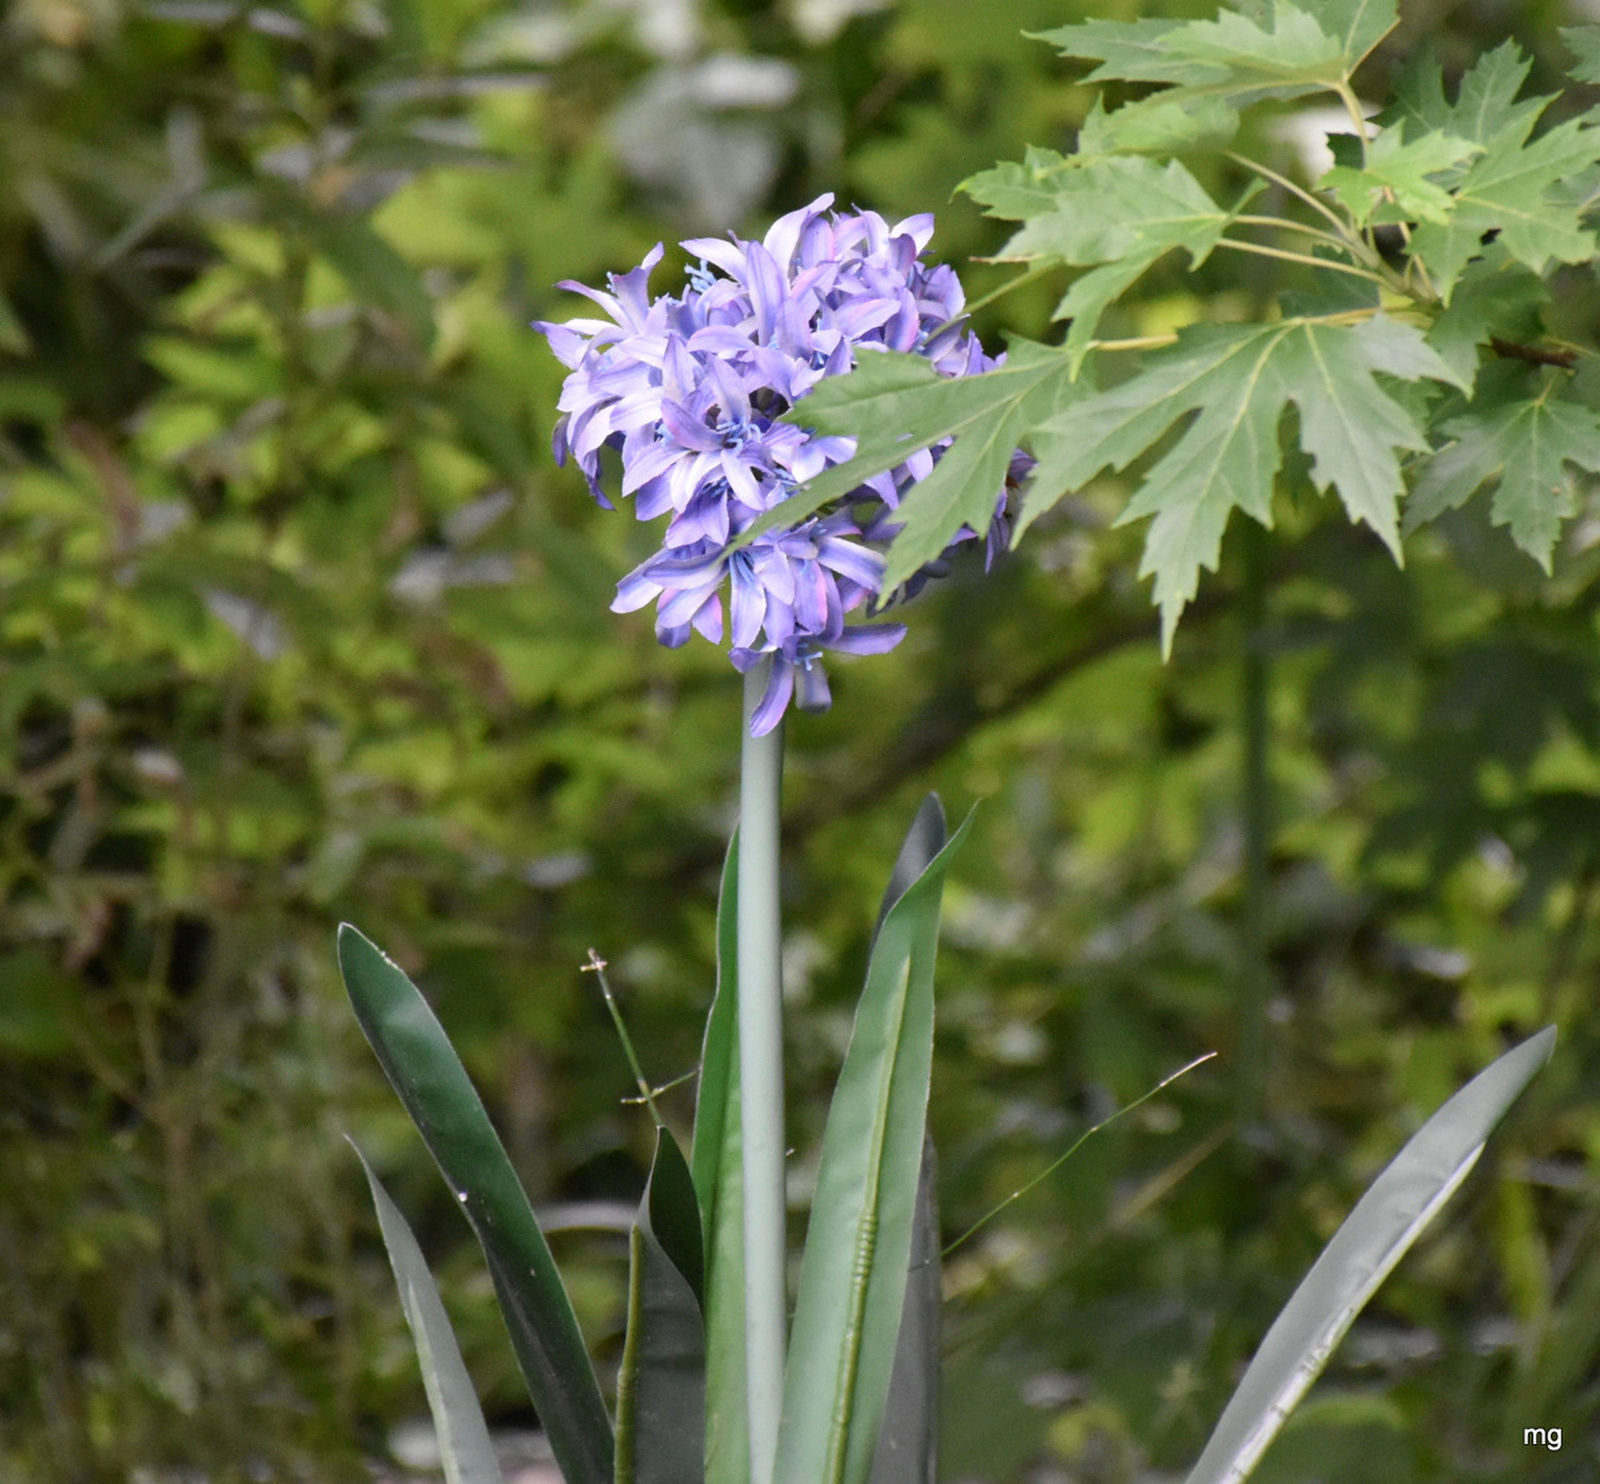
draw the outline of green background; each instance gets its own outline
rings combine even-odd
[[[678,237],[762,225],[825,190],[889,216],[936,210],[935,249],[978,296],[1008,271],[968,261],[1005,240],[954,185],[1030,142],[1065,148],[1093,94],[1025,31],[1095,15],[1206,14],[1207,6],[951,0],[506,4],[443,0],[240,7],[217,0],[16,0],[0,22],[0,1476],[9,1481],[360,1479],[423,1398],[348,1131],[366,1148],[433,1255],[492,1418],[530,1425],[477,1251],[355,1028],[333,965],[333,927],[352,920],[425,986],[483,1090],[551,1234],[607,1382],[620,1355],[627,1220],[652,1140],[584,957],[604,954],[653,1078],[691,1072],[710,990],[715,886],[736,793],[739,682],[710,646],[660,650],[646,615],[610,615],[611,590],[656,535],[600,509],[547,452],[562,370],[527,321],[584,312],[557,280],[597,282],[667,240],[658,288],[676,283]],[[921,795],[980,812],[948,885],[933,1104],[947,1237],[954,1238],[1091,1124],[1203,1051],[1220,1052],[983,1229],[947,1265],[946,1478],[1118,1484],[1181,1477],[1272,1315],[1364,1186],[1427,1112],[1505,1045],[1553,1019],[1562,1043],[1477,1174],[1380,1295],[1257,1477],[1280,1484],[1591,1479],[1600,1384],[1600,1042],[1591,1013],[1600,908],[1600,507],[1589,490],[1549,579],[1470,506],[1409,543],[1405,570],[1318,499],[1286,494],[1272,538],[1234,532],[1162,665],[1133,528],[1110,529],[1127,485],[1089,488],[990,574],[968,561],[905,613],[912,634],[893,656],[834,666],[834,710],[789,727],[785,873],[794,1190],[807,1189],[881,885]],[[1536,55],[1535,84],[1559,86],[1565,6],[1426,1],[1369,63],[1371,91],[1425,38],[1453,72],[1510,34]],[[1186,276],[1176,261],[1151,274],[1115,334],[1244,313],[1252,285],[1233,262]],[[1266,693],[1268,809],[1248,828],[1244,683],[1252,653]],[[1061,283],[1048,277],[979,313],[978,330],[1044,336]],[[1587,268],[1563,271],[1564,316],[1593,336],[1595,281]],[[1522,1447],[1526,1426],[1563,1427],[1561,1452]],[[665,1099],[686,1129],[691,1088]]]

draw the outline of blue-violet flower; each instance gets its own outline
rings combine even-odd
[[[700,260],[682,294],[649,298],[647,280],[664,253],[659,243],[631,273],[609,276],[610,293],[565,280],[560,286],[592,299],[609,317],[535,323],[568,368],[553,445],[558,463],[575,458],[599,504],[614,509],[600,482],[601,449],[610,446],[622,455],[621,494],[633,496],[639,520],[668,516],[663,549],[621,580],[612,608],[625,613],[655,601],[657,638],[675,648],[695,632],[721,643],[726,593],[732,663],[743,673],[770,655],[772,676],[751,724],[756,736],[772,729],[794,698],[802,709],[823,710],[830,703],[822,652],[879,653],[896,646],[906,631],[900,623],[845,624],[847,613],[884,607],[882,543],[898,529],[893,516],[907,487],[927,475],[947,445],[937,445],[864,482],[834,508],[730,550],[731,543],[768,509],[856,450],[851,437],[825,436],[777,419],[823,378],[851,370],[861,352],[885,349],[924,355],[940,373],[955,377],[997,366],[962,324],[963,291],[953,270],[920,262],[934,228],[932,215],[916,215],[891,226],[876,212],[823,215],[834,199],[827,194],[776,221],[761,242],[694,238],[681,245]],[[991,558],[1006,536],[1003,489],[988,537]]]

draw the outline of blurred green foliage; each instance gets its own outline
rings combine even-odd
[[[995,249],[1004,231],[951,189],[976,168],[1070,138],[1088,95],[1025,30],[1097,14],[1202,13],[1203,4],[644,0],[317,0],[253,7],[224,0],[15,0],[0,29],[0,1475],[15,1481],[120,1481],[186,1465],[219,1479],[359,1479],[421,1395],[345,1128],[357,1129],[436,1257],[490,1410],[517,1421],[515,1371],[463,1228],[356,1034],[333,971],[333,925],[354,920],[425,984],[483,1088],[554,1237],[597,1354],[617,1361],[624,1253],[605,1216],[642,1187],[650,1132],[582,960],[590,944],[606,955],[661,1081],[692,1069],[710,984],[715,884],[734,796],[738,683],[710,649],[658,650],[646,622],[606,612],[613,581],[649,550],[650,534],[599,510],[546,452],[561,371],[526,321],[571,312],[555,281],[629,268],[657,238],[743,228],[826,189],[890,214],[938,210],[937,250],[954,262]],[[1481,1177],[1381,1295],[1262,1474],[1287,1483],[1342,1457],[1340,1479],[1577,1481],[1593,1473],[1600,1299],[1600,1038],[1586,1015],[1600,951],[1599,509],[1592,490],[1548,580],[1471,506],[1412,541],[1403,573],[1369,536],[1297,507],[1260,554],[1266,593],[1257,621],[1237,601],[1245,561],[1231,545],[1164,667],[1136,570],[1137,533],[1107,529],[1125,492],[1108,482],[987,577],[969,566],[919,603],[901,652],[838,670],[834,711],[790,728],[788,968],[796,1191],[805,1191],[881,884],[920,793],[985,802],[948,889],[934,1111],[950,1236],[1019,1186],[1081,1127],[1207,1048],[1223,1055],[1087,1148],[952,1259],[947,1476],[1131,1481],[1191,1460],[1248,1352],[1311,1257],[1406,1131],[1508,1040],[1555,1019],[1564,1041]],[[1427,37],[1452,71],[1508,33],[1558,68],[1563,6],[1420,1],[1373,63],[1379,77]],[[1266,657],[1272,844],[1252,909],[1245,891],[1240,670],[1247,650]],[[1259,971],[1269,994],[1258,1109],[1237,1102],[1240,987]],[[1130,332],[1154,333],[1237,280],[1156,273]],[[1042,335],[1062,284],[1048,277],[979,314],[978,328]],[[1562,284],[1575,339],[1593,339],[1600,296],[1587,269]],[[1523,1450],[1531,1425],[1564,1427],[1562,1453]],[[974,263],[970,297],[1001,281]]]

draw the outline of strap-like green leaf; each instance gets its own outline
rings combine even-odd
[[[705,1443],[706,1355],[700,1296],[703,1254],[699,1215],[690,1170],[669,1131],[659,1127],[652,1171],[630,1239],[631,1255],[627,1335],[619,1380],[615,1484],[692,1484],[703,1477]]]
[[[937,1159],[931,1136],[925,1136],[914,1221],[907,1288],[883,1421],[868,1484],[934,1484],[937,1478],[942,1294],[940,1233],[937,1203]]]
[[[1186,1484],[1237,1484],[1248,1476],[1290,1412],[1310,1386],[1361,1308],[1474,1166],[1491,1131],[1550,1055],[1556,1038],[1554,1027],[1545,1029],[1496,1060],[1434,1114],[1375,1181],[1334,1236],[1269,1331]]]
[[[612,1484],[612,1429],[576,1319],[552,1257],[523,1190],[470,1079],[426,1000],[401,970],[355,928],[344,923],[338,934],[338,961],[358,1019],[385,1072],[417,1126],[482,1245],[519,1364],[558,1463],[569,1484]]]
[[[425,1260],[411,1230],[359,1148],[351,1141],[368,1181],[407,1320],[415,1343],[447,1484],[503,1484],[503,1477],[471,1379],[464,1365],[456,1338]]]
[[[705,1301],[707,1396],[706,1425],[706,1484],[748,1484],[749,1452],[745,1372],[742,1157],[736,966],[738,836],[735,830],[725,861],[717,915],[717,980],[702,1053],[691,1161],[706,1250]]]
[[[879,1434],[901,1326],[923,1145],[933,1038],[933,977],[941,890],[947,865],[970,824],[970,817],[894,901],[879,927],[850,1043],[827,1122],[791,1337],[775,1474],[776,1484],[866,1484]],[[937,799],[928,800],[901,853],[903,864],[923,857],[930,842],[929,818],[943,822]],[[897,867],[895,884],[912,873]]]

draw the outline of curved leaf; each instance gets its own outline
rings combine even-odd
[[[409,1328],[412,1332],[436,1433],[447,1484],[503,1484],[503,1478],[482,1411],[456,1339],[428,1266],[411,1230],[354,1140],[350,1143],[362,1165],[369,1184]]]
[[[1430,1118],[1368,1190],[1324,1250],[1269,1331],[1185,1484],[1236,1484],[1248,1476],[1290,1412],[1310,1386],[1361,1308],[1474,1166],[1491,1131],[1551,1054],[1556,1030],[1550,1026],[1502,1056],[1459,1091]]]
[[[705,1463],[707,1484],[749,1484],[749,1448],[745,1374],[742,1156],[736,965],[738,830],[731,838],[722,876],[717,922],[717,984],[708,1018],[700,1070],[691,1162],[705,1242],[705,1312],[707,1394]]]
[[[970,817],[892,903],[879,928],[850,1044],[829,1114],[802,1269],[787,1369],[775,1478],[778,1484],[866,1484],[878,1439],[901,1326],[924,1137],[933,1041],[933,974],[943,873],[970,824]],[[927,853],[930,819],[943,823],[938,800],[927,800],[900,854],[906,876]]]
[[[359,1023],[482,1245],[516,1355],[556,1459],[569,1484],[612,1484],[613,1435],[595,1375],[562,1281],[527,1198],[482,1104],[436,1016],[407,976],[353,926],[342,924],[337,938],[340,967]]]
[[[669,1131],[659,1127],[652,1171],[630,1239],[631,1255],[627,1335],[619,1380],[615,1484],[690,1484],[704,1475],[706,1370],[705,1337],[700,1295],[703,1255],[699,1216],[690,1170]]]
[[[940,1235],[937,1205],[937,1161],[932,1136],[925,1136],[912,1238],[908,1281],[882,1427],[877,1442],[868,1484],[934,1484],[937,1478],[942,1292]]]

